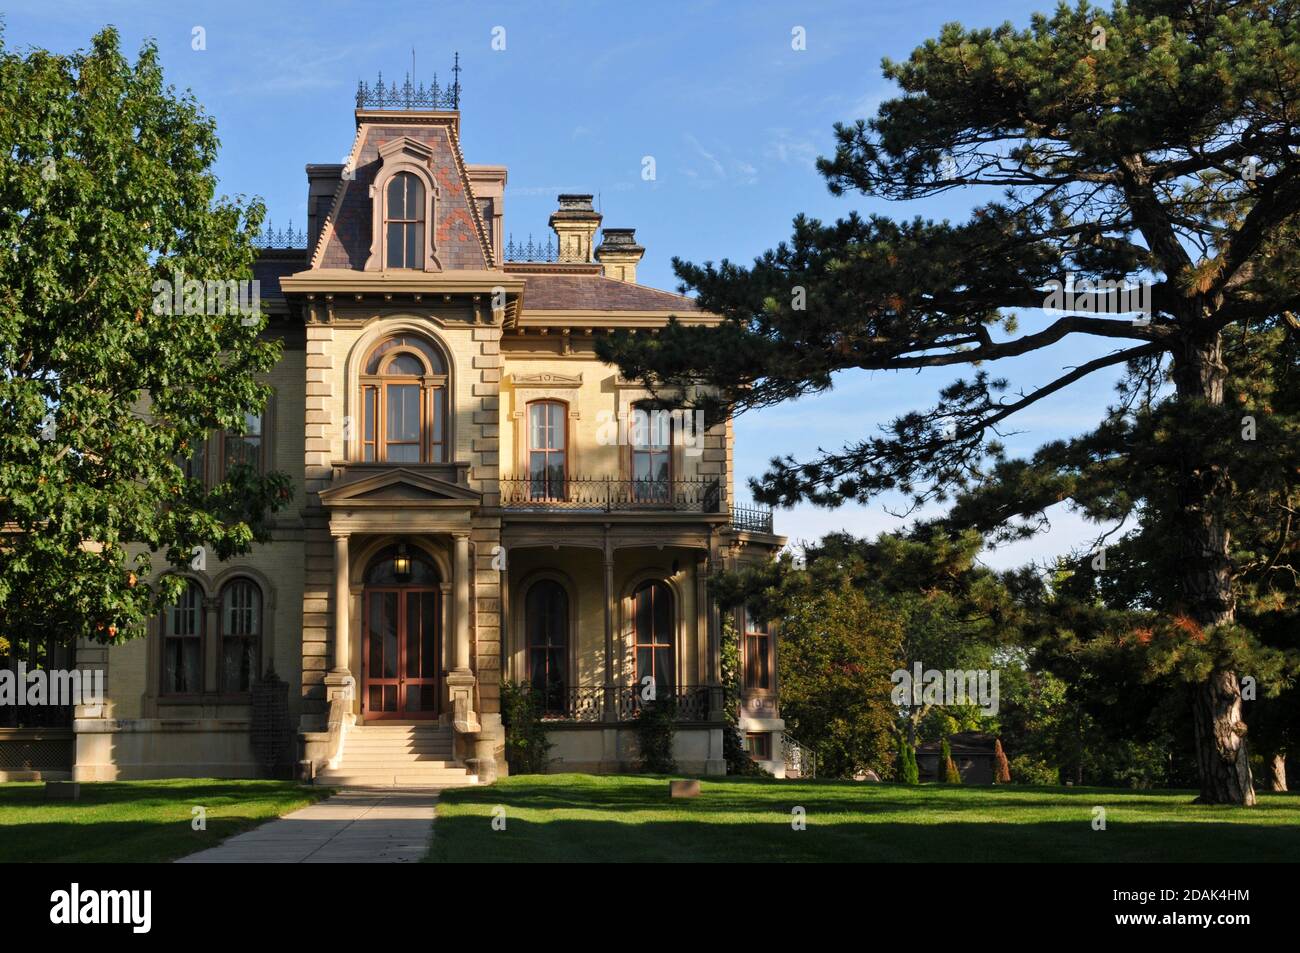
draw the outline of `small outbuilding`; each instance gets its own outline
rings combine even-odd
[[[981,732],[963,732],[951,735],[948,739],[953,759],[965,784],[993,784],[995,772],[995,735]],[[941,781],[943,777],[942,764],[940,760],[942,744],[938,740],[919,744],[916,753],[920,781]]]

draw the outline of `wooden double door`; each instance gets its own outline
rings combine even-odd
[[[425,720],[438,718],[440,700],[442,595],[436,586],[368,586],[364,592],[362,716],[367,720]]]

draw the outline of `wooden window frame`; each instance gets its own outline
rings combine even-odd
[[[774,657],[772,652],[773,640],[770,623],[765,623],[761,629],[754,629],[748,612],[746,612],[742,643],[742,684],[745,691],[757,693],[773,692]],[[755,657],[755,643],[764,643],[761,651],[764,658],[766,677],[766,684],[752,684],[750,679],[751,659]]]
[[[529,686],[533,686],[533,649],[540,649],[547,653],[547,658],[554,649],[562,649],[562,659],[560,665],[560,680],[562,696],[560,709],[548,709],[543,702],[543,709],[546,714],[565,714],[568,704],[568,692],[571,687],[569,656],[572,650],[572,618],[573,608],[568,587],[554,578],[541,577],[529,583],[523,594],[524,612],[524,657],[525,679]],[[528,612],[529,597],[536,588],[545,585],[553,586],[563,595],[565,610],[559,635],[562,644],[556,645],[549,640],[544,644],[535,644],[532,639],[533,634],[532,619]]]
[[[425,267],[428,221],[425,216],[428,187],[414,172],[401,170],[387,178],[383,185],[383,192],[384,266],[384,270],[405,270],[422,271]],[[396,182],[408,180],[416,184],[421,192],[416,202],[416,212],[414,218],[396,218],[392,213],[389,199],[390,191]],[[408,229],[419,228],[418,240],[415,244],[421,259],[420,264],[392,264],[394,251],[388,240],[389,226],[394,224],[401,226],[402,241],[401,246],[402,257],[405,258]]]
[[[567,402],[554,398],[541,398],[527,402],[525,408],[524,424],[525,432],[525,473],[529,486],[529,498],[535,500],[562,501],[567,499],[567,491],[570,479],[569,458],[570,443],[569,422],[570,409]],[[562,446],[560,450],[536,448],[532,446],[533,427],[532,422],[533,408],[554,406],[560,408],[561,414],[560,432],[562,437]],[[532,496],[533,475],[531,465],[534,452],[549,454],[559,453],[563,462],[563,474],[561,480],[560,492],[557,496],[548,482],[543,496]],[[547,431],[551,431],[548,423]]]
[[[678,688],[678,659],[677,600],[672,588],[665,580],[655,578],[643,580],[632,589],[631,597],[632,665],[635,687],[639,688],[645,675],[649,674],[658,683],[655,659],[655,648],[670,648],[672,659],[667,686],[671,691]],[[641,633],[638,629],[637,596],[643,589],[661,589],[668,601],[669,607],[669,643],[641,642]],[[650,673],[643,673],[639,668],[640,652],[643,648],[650,649],[651,669]],[[654,640],[654,608],[653,603],[649,614],[651,627],[650,638]]]
[[[218,693],[227,696],[245,695],[250,693],[253,686],[261,676],[265,627],[265,614],[266,598],[261,586],[257,581],[247,576],[236,576],[223,584],[218,594],[217,606],[218,614]],[[248,585],[256,595],[256,632],[252,635],[237,635],[227,631],[226,597],[228,592],[238,585]],[[224,683],[226,671],[224,663],[226,642],[232,640],[253,642],[255,647],[253,668],[248,689],[232,688]]]
[[[653,505],[671,502],[673,496],[672,485],[677,476],[678,463],[675,458],[674,449],[677,425],[671,415],[671,408],[661,407],[646,407],[644,401],[632,403],[628,411],[627,440],[629,451],[628,462],[629,468],[628,475],[632,490],[631,496],[634,502]],[[639,447],[635,440],[635,414],[646,413],[651,422],[647,425],[654,434],[653,414],[657,411],[669,414],[667,444],[648,444]],[[656,455],[666,455],[668,465],[666,480],[639,480],[637,476],[637,454],[649,454],[651,465],[650,472],[654,472],[653,464]],[[638,491],[638,484],[652,484],[664,483],[664,493],[660,494],[652,489],[644,496],[645,489]]]
[[[751,759],[757,761],[772,761],[772,732],[746,732],[746,738],[747,746]]]
[[[165,607],[160,621],[161,633],[161,655],[159,661],[159,697],[168,699],[185,698],[203,695],[206,681],[207,627],[207,595],[202,585],[191,577],[183,577],[186,581],[186,592],[195,594],[196,599],[197,631],[190,635],[171,635],[173,615],[177,607],[173,604]],[[166,682],[166,664],[169,642],[196,640],[198,645],[198,669],[196,675],[197,686],[185,691],[175,691]]]
[[[384,351],[374,372],[360,374],[361,420],[359,446],[360,462],[375,463],[429,463],[448,462],[450,449],[449,372],[435,372],[422,352],[414,347],[403,345]],[[390,442],[387,437],[388,387],[393,386],[414,386],[420,389],[419,409],[420,413],[417,461],[388,461],[388,445],[411,445],[409,441]],[[425,370],[421,375],[391,374],[385,372],[395,359],[403,355],[412,355]],[[367,434],[367,418],[373,412],[373,435]],[[386,338],[376,344],[371,352],[387,343],[392,338]],[[373,358],[368,357],[366,367]]]
[[[257,417],[260,421],[260,431],[257,436],[256,471],[260,474],[266,473],[269,415],[269,400],[268,405],[256,414],[246,414],[244,418]],[[231,438],[246,439],[248,435],[244,432],[237,433],[225,430],[218,431],[220,459],[219,478],[218,482],[224,481],[229,473],[230,464],[227,442]]]

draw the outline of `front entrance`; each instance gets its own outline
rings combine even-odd
[[[409,554],[400,545],[380,552],[366,573],[363,613],[363,668],[362,717],[366,720],[426,720],[438,717],[442,604],[440,580],[436,569],[418,555]]]

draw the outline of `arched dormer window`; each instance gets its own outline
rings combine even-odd
[[[425,198],[423,185],[413,173],[403,172],[392,176],[387,185],[384,219],[386,260],[385,268],[424,269]]]
[[[415,335],[405,334],[386,338],[372,349],[362,370],[361,383],[362,426],[361,431],[361,458],[363,462],[414,463],[443,462],[447,459],[447,407],[448,373],[446,360],[431,343]]]

